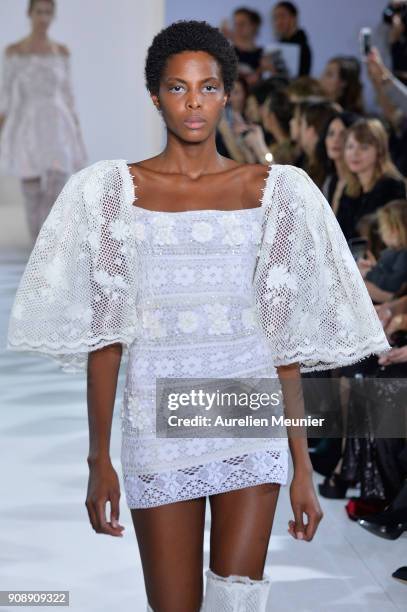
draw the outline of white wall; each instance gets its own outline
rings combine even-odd
[[[309,35],[313,51],[313,75],[319,76],[327,60],[334,55],[343,54],[351,54],[359,56],[359,49],[358,36],[361,27],[368,26],[375,30],[381,21],[381,15],[387,0],[293,0],[300,12],[300,22]],[[236,7],[246,6],[259,11],[264,20],[259,39],[259,44],[265,44],[271,40],[270,14],[272,6],[276,3],[269,0],[251,0],[247,2],[236,0],[222,0],[218,2],[202,2],[202,0],[169,0],[166,4],[166,14],[165,18],[167,24],[180,19],[204,19],[214,25],[218,26],[223,18],[229,18]],[[366,93],[369,105],[373,105],[373,96],[369,85],[366,81]]]
[[[146,51],[155,33],[162,28],[164,20],[164,0],[57,0],[57,17],[50,34],[53,39],[67,44],[71,51],[74,87],[79,115],[89,156],[89,163],[102,159],[125,158],[131,162],[156,154],[162,146],[162,128],[161,121],[146,92],[143,73]],[[0,246],[26,244],[28,237],[26,228],[22,226],[21,196],[17,182],[0,178]],[[0,49],[29,33],[29,23],[26,14],[27,0],[0,0]]]

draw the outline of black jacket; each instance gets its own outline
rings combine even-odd
[[[371,191],[361,194],[358,198],[353,198],[345,194],[341,196],[337,214],[337,220],[347,240],[358,236],[356,226],[362,216],[372,213],[392,200],[406,198],[406,186],[404,181],[391,177],[386,176],[379,179]]]
[[[312,62],[312,53],[311,49],[309,45],[307,36],[304,30],[300,29],[295,32],[295,34],[288,38],[281,38],[280,41],[286,43],[292,44],[296,44],[300,46],[300,64],[299,69],[298,76],[302,76],[304,75],[308,76],[311,72]]]

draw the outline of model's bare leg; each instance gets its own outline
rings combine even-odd
[[[203,594],[203,547],[206,497],[201,498],[173,503],[146,509],[132,509],[131,513],[139,547],[148,602],[154,612],[199,612]]]
[[[253,612],[263,612],[266,608],[270,585],[270,578],[264,574],[265,562],[280,488],[280,484],[270,483],[210,496],[211,514],[210,559],[210,568],[207,573],[207,583],[203,612],[232,612],[243,609]]]
[[[210,569],[218,574],[225,576],[232,574],[246,575],[253,579],[262,579],[272,527],[280,489],[280,483],[268,483],[210,496],[211,518],[210,551]]]
[[[23,194],[27,221],[32,244],[34,244],[38,235],[40,227],[41,209],[42,196],[40,178],[34,178],[32,179],[26,179],[21,181],[21,185]]]

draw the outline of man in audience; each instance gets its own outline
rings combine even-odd
[[[311,73],[312,59],[312,52],[308,42],[307,36],[304,30],[299,28],[298,21],[298,9],[292,2],[286,1],[280,1],[274,7],[272,13],[272,19],[275,32],[278,39],[281,42],[298,45],[300,48],[300,58],[298,76],[308,75]]]

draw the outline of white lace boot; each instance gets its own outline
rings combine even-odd
[[[202,612],[265,612],[269,592],[271,584],[270,578],[265,574],[261,580],[256,580],[252,579],[247,576],[231,575],[227,577],[220,577],[209,569],[206,572],[207,579],[205,595],[202,608]]]

